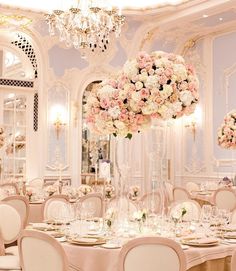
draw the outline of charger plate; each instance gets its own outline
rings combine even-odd
[[[199,247],[206,247],[215,246],[219,244],[219,240],[215,238],[185,238],[187,239],[182,239],[181,242],[182,244],[190,246]]]
[[[67,242],[72,244],[84,246],[90,246],[101,245],[106,243],[106,240],[103,238],[86,237],[80,237],[76,238],[71,238],[67,239]]]

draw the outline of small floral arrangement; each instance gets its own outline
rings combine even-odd
[[[87,185],[80,185],[78,189],[78,191],[81,195],[82,192],[82,195],[87,195],[87,194],[92,192],[93,190],[91,186]]]
[[[26,195],[29,199],[29,201],[30,201],[33,194],[33,190],[32,189],[27,187],[26,190]]]
[[[218,130],[218,145],[226,149],[236,149],[236,110],[232,110],[225,116],[224,121],[224,122]]]
[[[233,184],[232,180],[226,176],[226,177],[223,178],[219,183],[219,184],[227,187],[231,187]]]
[[[140,193],[140,187],[138,186],[132,186],[129,188],[129,192],[128,195],[129,199],[135,201],[137,200]]]
[[[180,209],[175,211],[172,215],[172,221],[173,219],[174,223],[178,223],[179,221],[183,219],[184,215],[187,213],[187,209],[184,207],[183,207]]]
[[[50,185],[46,187],[45,190],[49,195],[50,196],[51,196],[57,192],[58,191],[58,187],[55,185]]]
[[[113,185],[109,184],[105,186],[105,197],[106,199],[110,199],[114,197],[115,195],[115,187]]]
[[[147,218],[148,213],[147,209],[144,209],[137,211],[133,213],[133,219],[136,221],[141,222],[145,222]]]
[[[112,224],[113,224],[116,217],[116,212],[113,208],[109,208],[106,213],[105,218],[106,226],[107,224],[108,228],[111,228]]]

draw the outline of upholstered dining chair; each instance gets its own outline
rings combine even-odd
[[[191,195],[190,194],[185,188],[181,187],[174,187],[173,192],[173,197],[174,201],[182,200],[186,200],[191,199]]]
[[[87,208],[88,213],[89,211],[93,217],[102,217],[103,215],[103,198],[102,194],[98,193],[90,193],[78,199],[77,203],[76,203],[79,208],[79,212],[84,212]]]
[[[29,212],[29,202],[27,198],[23,196],[17,195],[12,195],[14,196],[10,196],[3,199],[2,201],[5,202],[15,208],[18,212],[20,214],[23,225],[24,228],[26,226],[28,222]]]
[[[19,195],[20,193],[19,194],[19,189],[17,185],[18,184],[12,183],[5,183],[0,185],[0,189],[7,192],[7,195]]]
[[[129,215],[131,215],[138,210],[137,205],[132,201],[126,197],[124,196],[120,197],[116,197],[111,200],[108,205],[108,209],[111,208],[115,209],[118,208],[119,208],[125,212],[129,213]]]
[[[0,231],[1,235],[0,237],[0,241],[3,245],[8,244],[10,244],[16,241],[20,235],[23,229],[22,223],[20,215],[15,208],[5,203],[0,203]],[[10,270],[12,271],[17,270],[21,270],[19,260],[18,247],[16,246],[11,246],[5,249],[4,250],[4,245],[2,248],[0,259],[0,269],[1,271]]]
[[[29,186],[32,187],[42,189],[44,184],[44,180],[40,178],[35,178],[29,181]]]
[[[214,205],[215,205],[220,209],[225,209],[229,211],[232,211],[236,206],[236,194],[233,189],[229,188],[220,188],[216,190],[213,197],[213,201]]]
[[[231,213],[231,217],[230,221],[232,224],[236,224],[236,208],[234,208]]]
[[[172,217],[176,215],[181,214],[183,207],[186,211],[186,213],[183,217],[183,220],[186,221],[190,221],[195,220],[195,221],[199,220],[201,212],[201,207],[198,202],[197,202],[193,200],[183,200],[179,201],[173,202],[169,208],[169,217]]]
[[[159,213],[161,211],[161,207],[160,205],[161,201],[161,197],[159,192],[153,192],[155,193],[149,192],[151,193],[144,194],[140,200],[141,203],[143,207],[147,209],[149,213]]]
[[[231,262],[231,269],[229,270],[234,271],[236,270],[236,249],[235,249],[232,255]]]
[[[190,193],[194,191],[198,191],[200,188],[198,184],[194,182],[187,182],[185,188],[186,186],[186,190]]]
[[[143,237],[141,238],[133,239],[125,244],[122,248],[120,252],[119,259],[119,266],[118,271],[155,271],[159,270],[162,271],[166,270],[171,271],[186,271],[186,261],[184,253],[182,249],[179,244],[172,240],[166,238],[158,237]]]
[[[62,220],[66,217],[64,217],[64,213],[67,211],[69,204],[69,197],[65,195],[54,195],[49,197],[44,201],[44,202],[42,206],[42,216],[44,219],[45,220]]]
[[[24,230],[18,241],[19,245],[20,262],[22,267],[22,271],[67,271],[69,270],[67,258],[63,248],[62,248],[61,244],[52,237],[45,233],[37,231],[31,230]]]

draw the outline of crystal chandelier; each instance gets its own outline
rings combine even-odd
[[[77,49],[84,49],[89,48],[93,51],[99,48],[103,53],[107,48],[109,41],[110,34],[114,32],[117,38],[120,34],[122,25],[124,24],[125,18],[121,13],[120,9],[113,7],[105,7],[101,1],[95,0],[78,0],[77,4],[68,10],[55,10],[50,14],[46,14],[46,20],[49,26],[49,31],[50,35],[55,35],[59,34],[60,40],[61,41],[65,42],[68,47],[74,46]]]

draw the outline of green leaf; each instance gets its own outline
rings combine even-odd
[[[115,133],[112,134],[114,135],[112,136],[117,137],[117,134]]]
[[[125,138],[131,139],[132,138],[132,134],[130,133],[128,133]]]

